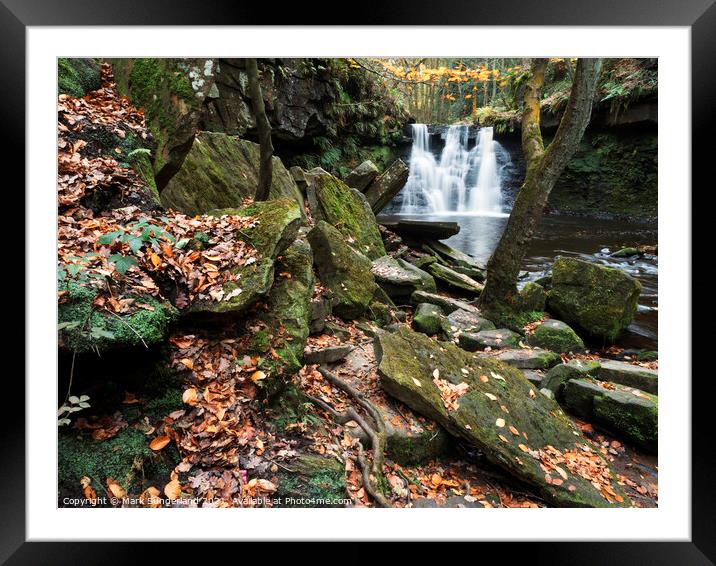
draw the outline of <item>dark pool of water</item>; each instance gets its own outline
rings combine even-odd
[[[559,255],[570,256],[621,269],[638,279],[642,285],[638,309],[634,320],[618,342],[621,347],[657,349],[658,321],[658,257],[646,256],[634,259],[613,259],[609,254],[623,247],[642,244],[657,245],[657,226],[610,220],[564,216],[546,216],[541,219],[538,230],[532,241],[522,268],[530,273],[520,284],[538,278],[551,268],[554,258]],[[507,221],[507,217],[498,216],[422,215],[416,218],[423,220],[441,220],[458,222],[461,228],[460,233],[445,241],[449,245],[472,255],[485,264],[498,243]]]

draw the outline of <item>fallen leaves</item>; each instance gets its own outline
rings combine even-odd
[[[173,479],[173,480],[166,484],[164,488],[164,493],[169,500],[174,500],[178,499],[181,493],[181,485],[177,479]]]
[[[445,380],[439,378],[439,371],[436,369],[433,373],[433,383],[438,387],[443,404],[447,410],[456,411],[459,407],[458,399],[469,390],[469,385],[464,382],[456,385]]]
[[[171,440],[169,436],[164,435],[162,436],[156,437],[150,442],[149,447],[155,451],[159,451],[166,447],[170,442]]]

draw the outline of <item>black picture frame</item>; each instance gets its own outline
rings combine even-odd
[[[688,26],[691,30],[692,117],[692,155],[692,185],[702,180],[706,189],[713,189],[712,178],[714,115],[716,104],[716,3],[712,0],[541,0],[535,3],[516,0],[441,0],[413,0],[400,2],[363,2],[343,23],[354,25],[507,25],[614,26]],[[25,33],[28,26],[141,25],[339,25],[336,3],[300,3],[271,10],[256,4],[210,0],[116,0],[112,2],[97,0],[0,0],[0,26],[2,69],[0,88],[3,134],[7,143],[3,157],[6,164],[23,163],[25,150]],[[490,560],[492,555],[511,561],[526,560],[559,564],[713,564],[716,560],[716,490],[713,479],[713,436],[710,410],[713,377],[709,374],[692,379],[692,536],[690,542],[491,543],[482,545],[479,551],[467,550],[477,560]],[[0,561],[9,564],[105,564],[150,559],[147,543],[42,543],[25,541],[25,385],[16,374],[5,374],[4,399],[11,399],[16,415],[7,412],[0,427],[2,443],[0,494]],[[371,560],[377,551],[367,548],[353,550],[322,544],[321,550],[304,552],[305,560],[326,558],[344,563]],[[212,543],[211,562],[217,562],[226,551],[242,561],[264,559],[285,547],[271,543],[271,550],[244,543],[238,556],[234,545]],[[161,544],[161,564],[189,559],[184,544]],[[705,351],[710,332],[693,332],[692,351]],[[410,555],[424,552],[422,545],[404,545],[401,560],[415,559]],[[24,169],[7,164],[6,172],[21,173],[14,187],[24,183]],[[668,376],[686,381],[691,375]],[[12,188],[14,198],[20,200],[20,191]],[[17,358],[16,350],[10,350],[6,356]],[[692,226],[698,224],[692,213]],[[452,546],[450,556],[459,548]]]

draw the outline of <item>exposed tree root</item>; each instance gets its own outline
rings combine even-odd
[[[325,379],[348,394],[352,398],[363,408],[370,417],[370,419],[365,418],[352,407],[348,407],[344,412],[340,412],[330,405],[322,400],[307,394],[307,398],[316,405],[330,413],[338,424],[344,424],[352,420],[356,422],[365,432],[370,439],[372,451],[372,463],[368,461],[363,450],[362,443],[359,448],[358,463],[361,468],[364,487],[369,496],[381,507],[393,507],[383,494],[380,486],[387,484],[383,472],[384,454],[387,435],[384,420],[379,410],[358,391],[350,385],[323,368],[317,369]]]

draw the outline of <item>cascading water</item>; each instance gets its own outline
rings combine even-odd
[[[413,124],[413,142],[410,158],[410,174],[402,195],[400,214],[499,214],[503,213],[500,183],[496,152],[502,148],[493,138],[492,128],[481,128],[478,133],[477,145],[468,151],[468,125],[451,125],[447,132],[445,145],[438,160],[431,150],[428,126],[424,124]]]

